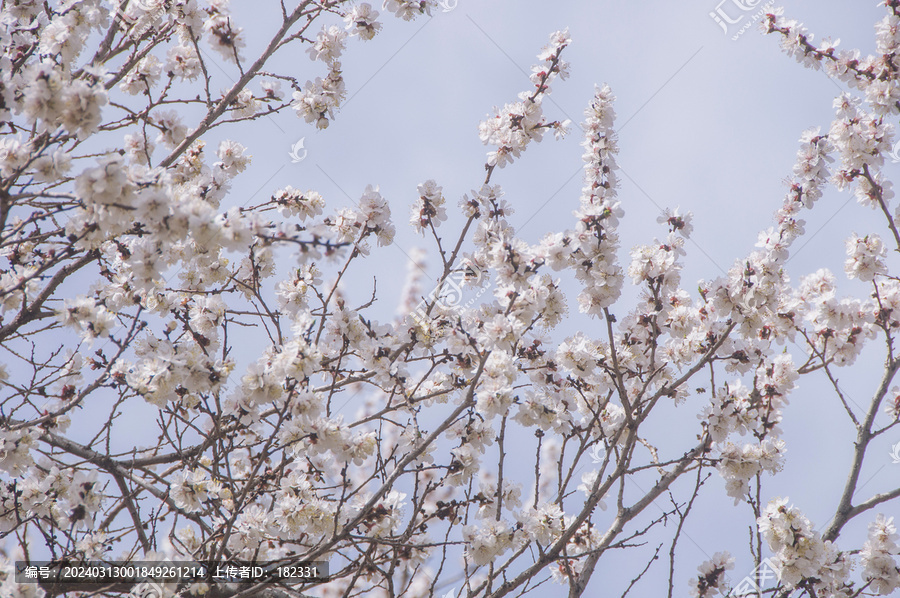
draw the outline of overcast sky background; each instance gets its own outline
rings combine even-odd
[[[827,129],[833,116],[832,100],[843,88],[823,73],[805,69],[781,52],[777,36],[763,36],[755,25],[735,40],[731,38],[763,8],[741,11],[729,0],[720,5],[731,17],[744,17],[725,34],[710,15],[719,0],[620,2],[611,1],[447,0],[448,10],[407,24],[382,10],[383,31],[370,42],[351,41],[342,61],[349,99],[327,130],[318,131],[291,112],[213,131],[206,139],[213,148],[223,135],[248,145],[254,163],[236,181],[223,207],[254,204],[285,185],[322,192],[330,209],[354,204],[368,184],[377,185],[390,202],[398,232],[393,246],[373,249],[372,256],[353,272],[347,292],[355,305],[370,297],[373,277],[377,277],[380,300],[372,312],[384,321],[393,318],[412,248],[434,249],[405,223],[419,183],[432,178],[444,187],[450,219],[441,230],[455,240],[462,222],[455,207],[461,195],[482,185],[486,147],[478,139],[477,124],[491,111],[532,86],[526,76],[552,31],[568,27],[574,42],[563,54],[571,64],[571,78],[555,82],[545,109],[550,118],[574,120],[571,135],[559,142],[550,136],[493,176],[517,211],[510,220],[526,241],[536,242],[547,233],[572,228],[582,184],[581,120],[596,84],[609,83],[617,97],[621,201],[626,213],[621,230],[623,265],[632,246],[666,234],[656,220],[661,207],[677,207],[694,212],[694,230],[683,275],[684,288],[696,296],[696,281],[722,275],[736,259],[749,253],[784,196],[802,131],[815,125]],[[784,428],[789,452],[786,470],[765,486],[764,500],[787,494],[821,529],[834,509],[848,469],[853,433],[845,416],[828,388],[804,378],[788,409]],[[854,230],[861,235],[883,229],[875,214],[857,205],[849,194],[829,190],[813,212],[804,214],[808,232],[787,266],[793,280],[825,266],[837,273],[845,293],[865,293],[843,277],[844,239]],[[745,504],[734,509],[716,475],[684,534],[675,595],[687,595],[687,580],[712,553],[728,548],[740,558],[730,577],[734,584],[751,571],[746,549],[750,513]],[[874,52],[873,24],[885,13],[874,1],[783,1],[787,14],[804,22],[817,37],[841,37],[841,47]],[[253,61],[281,20],[277,1],[232,2],[232,11],[248,34],[245,60]],[[672,440],[670,457],[691,447],[702,402],[696,397],[654,424],[656,432]],[[588,594],[617,596],[646,562],[613,553],[602,560]],[[863,474],[865,496],[898,484],[900,465],[891,465],[889,446],[900,438],[887,438],[877,445]],[[873,365],[844,372],[841,382],[850,397],[863,407],[876,386],[882,357],[880,347],[863,354]],[[325,75],[325,68],[294,46],[276,55],[267,70],[295,75],[302,81]],[[563,336],[578,330],[599,336],[598,322],[578,315],[575,290],[569,300],[571,318],[559,328]],[[220,89],[229,87],[237,69],[207,50]],[[847,529],[839,543],[858,548],[871,514]],[[668,566],[656,563],[643,590],[659,590]],[[302,162],[292,163],[289,151],[301,138],[308,153]],[[544,586],[542,596],[565,595],[560,586]],[[888,164],[886,173],[900,173],[900,164]],[[428,271],[437,273],[434,253]],[[630,305],[613,310],[623,316]]]

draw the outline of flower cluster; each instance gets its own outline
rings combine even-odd
[[[246,44],[242,34],[243,29],[235,25],[229,11],[229,0],[209,0],[208,16],[203,24],[203,29],[207,35],[207,40],[212,48],[218,52],[225,60],[240,64],[241,59],[240,51]]]
[[[846,241],[848,259],[845,263],[845,271],[849,278],[857,278],[863,281],[872,281],[876,274],[887,274],[887,266],[884,261],[886,250],[880,236],[876,234],[868,235],[861,238],[854,234]]]
[[[433,180],[429,180],[418,186],[419,199],[413,204],[411,209],[410,224],[421,234],[427,228],[432,226],[437,227],[447,219],[445,204],[445,199],[442,193],[442,188]]]
[[[364,40],[371,40],[381,30],[382,24],[377,21],[379,15],[378,11],[374,10],[368,3],[362,3],[355,6],[346,14],[345,19],[346,27],[350,35],[357,36]]]
[[[549,85],[557,76],[564,80],[568,75],[568,64],[560,58],[561,53],[571,42],[567,30],[555,32],[550,38],[550,44],[537,56],[543,63],[532,67],[531,79],[537,89],[532,92],[520,92],[518,102],[506,104],[502,109],[496,109],[495,115],[479,124],[479,135],[484,144],[498,146],[496,150],[489,152],[487,156],[487,165],[491,167],[498,166],[502,168],[518,157],[531,141],[540,141],[545,130],[552,128],[558,137],[565,135],[569,122],[547,122],[544,117],[541,101],[542,96],[550,92]]]
[[[101,110],[108,101],[107,92],[100,81],[71,80],[71,76],[56,64],[48,61],[33,64],[14,82],[22,100],[13,104],[16,111],[24,114],[32,124],[36,124],[44,131],[51,133],[58,127],[62,127],[69,133],[83,139],[95,132],[101,121]]]
[[[734,568],[736,560],[727,552],[718,552],[708,561],[703,562],[698,568],[700,574],[691,582],[690,595],[696,598],[707,598],[725,594],[725,572]]]
[[[346,94],[339,58],[345,49],[348,32],[334,25],[322,28],[307,50],[311,60],[324,62],[329,68],[329,74],[324,78],[317,78],[313,81],[307,81],[302,90],[293,92],[293,106],[298,116],[304,118],[307,123],[315,123],[318,128],[325,129],[334,117],[334,111],[339,108]],[[364,40],[372,39],[381,26],[376,20],[379,13],[371,9],[370,5],[363,3],[350,11],[345,18],[347,30]]]
[[[400,18],[407,21],[414,20],[417,16],[425,14],[431,17],[431,10],[438,6],[438,0],[384,0],[383,7]]]
[[[774,555],[772,561],[777,568],[779,579],[787,588],[794,588],[804,581],[809,580],[818,591],[828,591],[830,595],[843,588],[846,579],[850,571],[850,562],[844,555],[839,553],[833,543],[822,539],[820,534],[814,530],[811,522],[795,507],[787,506],[789,498],[778,498],[769,503],[758,521],[759,529]]]
[[[96,523],[94,519],[104,506],[105,496],[96,470],[92,471],[61,469],[57,466],[45,462],[36,467],[30,467],[18,476],[17,483],[7,482],[0,483],[0,502],[3,506],[4,514],[0,527],[4,532],[17,527],[14,523],[17,517],[23,519],[39,517],[63,528],[93,529]]]
[[[740,323],[747,336],[758,331],[769,322],[782,322],[790,327],[791,322],[779,317],[780,310],[779,299],[787,282],[782,267],[788,258],[790,247],[804,231],[804,221],[796,217],[803,208],[811,208],[820,197],[829,173],[827,165],[831,159],[829,141],[815,130],[809,130],[801,136],[801,146],[788,193],[781,207],[775,214],[776,226],[761,233],[758,245],[761,249],[752,253],[746,260],[739,261],[731,268],[727,279],[720,279],[711,284],[704,292],[714,297],[715,306],[719,311],[728,312]]]
[[[586,111],[584,154],[585,185],[582,191],[580,209],[574,213],[578,224],[571,238],[571,252],[565,256],[569,265],[576,265],[576,276],[585,288],[577,298],[581,311],[598,316],[620,296],[623,279],[623,273],[616,256],[619,246],[618,221],[624,213],[616,199],[618,185],[616,155],[618,151],[616,134],[613,128],[615,118],[614,97],[609,86],[597,89],[590,106]],[[556,271],[563,266],[562,257],[548,252],[547,259]],[[568,238],[550,238],[545,239],[546,246],[566,247]]]
[[[870,524],[868,538],[860,554],[861,561],[864,567],[863,578],[871,584],[871,589],[879,595],[890,595],[900,587],[900,566],[894,556],[900,555],[899,537],[893,522],[893,517],[889,518],[880,513],[875,522]]]
[[[781,470],[785,448],[785,443],[781,440],[767,439],[758,444],[746,444],[740,447],[729,442],[719,447],[720,460],[717,469],[726,482],[726,493],[735,500],[736,505],[748,495],[750,481],[763,471],[773,474]]]
[[[499,558],[517,545],[517,533],[507,522],[486,520],[476,525],[463,527],[462,536],[467,544],[467,556],[477,565],[486,565]]]

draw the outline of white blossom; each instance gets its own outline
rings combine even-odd
[[[864,567],[863,578],[872,584],[871,589],[879,595],[889,595],[900,587],[900,565],[895,557],[900,554],[900,547],[897,542],[900,537],[893,522],[894,518],[879,514],[875,522],[870,524],[868,537],[860,555],[862,563]]]

